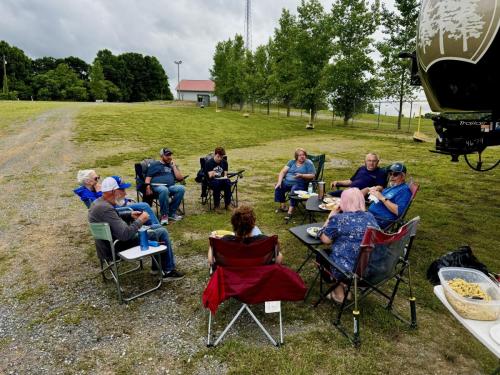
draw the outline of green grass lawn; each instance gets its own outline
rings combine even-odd
[[[80,106],[73,141],[85,157],[69,172],[75,174],[79,168],[95,168],[101,176],[119,174],[129,181],[134,179],[134,163],[146,157],[158,157],[159,148],[169,146],[182,171],[189,175],[186,199],[186,219],[167,228],[176,244],[176,255],[183,265],[194,263],[186,269],[193,289],[188,293],[179,292],[177,296],[187,315],[206,315],[200,305],[200,297],[207,280],[206,266],[193,261],[205,257],[210,230],[230,229],[229,214],[215,214],[199,203],[200,187],[193,181],[199,166],[199,158],[220,145],[227,149],[230,170],[246,169],[244,177],[240,182],[240,202],[255,206],[259,227],[266,233],[278,233],[287,265],[295,269],[303,260],[305,249],[287,230],[299,222],[284,225],[283,215],[274,214],[273,189],[279,170],[291,158],[296,147],[304,147],[312,154],[326,153],[325,181],[349,178],[369,151],[379,153],[382,166],[395,161],[404,161],[411,177],[420,184],[421,189],[407,217],[420,216],[422,220],[413,248],[412,273],[417,303],[419,329],[411,330],[377,305],[371,296],[361,307],[362,348],[356,351],[331,325],[333,309],[326,303],[315,309],[304,303],[284,303],[285,346],[278,350],[260,339],[260,333],[250,323],[237,327],[238,335],[232,335],[217,348],[208,349],[201,346],[195,355],[182,361],[181,372],[190,373],[209,359],[223,363],[229,373],[259,374],[278,373],[288,374],[335,373],[369,374],[378,373],[487,373],[497,366],[497,360],[457,323],[437,299],[425,277],[428,266],[437,257],[464,244],[470,244],[478,258],[493,270],[500,270],[498,230],[499,218],[498,169],[489,173],[472,172],[464,163],[450,163],[449,158],[431,153],[432,143],[415,143],[404,127],[400,133],[386,127],[375,129],[372,123],[349,126],[318,120],[314,131],[305,130],[305,118],[268,116],[257,112],[245,119],[240,112],[224,110],[217,114],[213,108],[181,108],[145,104]],[[9,117],[0,118],[0,127],[30,118],[53,103],[29,108],[30,103],[13,105],[0,102],[0,109],[9,109]],[[110,361],[125,374],[138,358],[121,359],[118,352]],[[217,321],[227,319],[236,307],[230,304],[218,312]],[[397,306],[404,313],[410,311],[404,298],[407,291],[403,286]],[[314,270],[310,264],[302,274],[307,284],[313,279]],[[111,290],[109,314],[120,309]],[[82,223],[73,235],[88,236],[86,224]],[[206,323],[190,328],[199,332],[200,337],[206,336]],[[499,159],[497,148],[486,151],[486,158]],[[427,121],[423,127],[430,137],[435,135]],[[272,321],[276,330],[276,317],[264,316]],[[345,324],[351,326],[350,318],[346,315]],[[91,263],[98,261],[90,255]],[[81,245],[90,254],[88,246]],[[92,357],[86,365],[92,366]]]
[[[120,173],[132,179],[132,163],[146,156],[155,156],[162,146],[171,147],[183,170],[193,176],[198,168],[198,158],[221,144],[228,152],[231,169],[247,169],[240,187],[240,201],[255,205],[259,225],[268,233],[277,233],[282,243],[287,262],[292,268],[300,264],[304,250],[290,235],[280,216],[273,213],[272,185],[280,168],[292,155],[295,147],[304,146],[312,154],[327,153],[325,173],[326,180],[349,177],[368,151],[380,152],[383,165],[397,160],[405,162],[412,177],[421,184],[421,190],[410,212],[409,217],[419,215],[422,219],[414,249],[413,270],[421,322],[420,329],[414,332],[391,319],[384,311],[365,309],[363,319],[363,356],[350,348],[330,325],[331,311],[325,306],[314,311],[304,304],[286,304],[285,324],[308,327],[301,333],[287,336],[288,345],[279,351],[265,346],[255,346],[250,339],[235,338],[210,352],[237,372],[267,373],[274,368],[283,372],[298,373],[347,371],[356,372],[362,368],[383,369],[397,357],[411,358],[413,351],[442,351],[450,362],[443,365],[451,367],[458,356],[474,358],[484,371],[496,364],[492,356],[472,339],[453,321],[434,296],[430,285],[425,279],[426,269],[433,259],[462,244],[470,244],[479,258],[493,269],[500,269],[500,262],[497,255],[498,238],[495,234],[500,222],[492,209],[500,204],[497,193],[498,172],[479,174],[468,169],[464,163],[453,164],[445,157],[429,153],[430,144],[415,143],[403,132],[373,130],[372,124],[356,127],[332,126],[328,120],[318,121],[314,132],[306,132],[301,118],[271,118],[259,113],[245,119],[239,112],[224,111],[215,114],[214,110],[190,108],[158,108],[138,106],[106,106],[81,111],[75,140],[83,145],[91,144],[95,151],[95,160],[89,160],[86,166],[95,165],[103,174]],[[229,228],[229,215],[214,215],[196,202],[199,187],[192,180],[187,186],[191,192],[187,219],[180,224],[168,228],[174,237],[183,237],[187,233],[206,233],[217,228]],[[203,235],[200,239],[187,239],[177,251],[181,257],[204,253],[207,241]],[[436,339],[444,325],[454,334]],[[416,366],[426,366],[417,356],[409,361]],[[190,301],[193,311],[199,308],[196,297]],[[201,289],[206,278],[198,275]],[[399,370],[412,372],[404,363]],[[312,276],[310,269],[305,275],[306,281]],[[120,152],[109,152],[115,146]],[[498,155],[498,151],[491,151],[492,156]],[[102,157],[100,150],[107,150]],[[407,344],[399,347],[399,341]]]

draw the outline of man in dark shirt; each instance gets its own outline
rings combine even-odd
[[[93,202],[89,210],[88,219],[90,223],[102,223],[104,222],[109,224],[113,240],[119,240],[114,248],[118,251],[122,251],[140,244],[137,234],[139,229],[149,218],[148,212],[144,212],[133,211],[131,214],[134,220],[129,226],[124,222],[113,207],[121,202],[125,198],[126,194],[125,189],[132,185],[128,183],[124,183],[118,184],[116,179],[111,176],[103,180],[101,188],[102,196]],[[170,240],[167,230],[159,225],[153,225],[148,232],[149,239],[156,240],[166,245],[167,251],[159,256],[160,259],[165,281],[170,280],[180,279],[185,276],[175,269],[175,261]],[[96,245],[99,253],[108,258],[111,257],[109,242],[101,240],[96,240]],[[155,262],[152,262],[153,272],[157,272]]]
[[[370,188],[374,187],[381,192],[387,184],[387,173],[378,167],[379,159],[377,155],[373,153],[368,153],[365,158],[365,165],[359,168],[351,178],[347,180],[337,181],[333,181],[331,185],[332,188],[339,187],[355,187],[360,189],[365,196],[368,194]],[[335,196],[340,196],[343,190],[338,190],[329,193]]]
[[[224,191],[224,197],[225,209],[227,209],[231,202],[231,183],[227,176],[228,170],[228,165],[227,160],[224,159],[225,151],[223,147],[217,147],[214,152],[214,157],[206,162],[205,167],[205,175],[206,175],[210,186],[213,192],[214,205],[215,209],[219,208],[221,191]]]
[[[175,182],[183,180],[183,176],[172,157],[173,152],[167,148],[163,148],[160,152],[161,159],[152,163],[148,168],[145,179],[146,187],[146,195],[152,195],[153,191],[159,195],[160,209],[161,215],[160,224],[168,224],[170,220],[177,221],[182,219],[182,216],[176,214],[177,209],[181,203],[185,193],[185,187]],[[168,201],[172,196],[172,202]]]

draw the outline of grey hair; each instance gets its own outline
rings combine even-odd
[[[96,171],[89,169],[85,170],[79,170],[77,174],[77,180],[80,185],[83,185],[89,180],[92,173],[96,173],[94,172]]]
[[[380,159],[378,155],[377,154],[373,152],[370,152],[366,154],[365,159],[366,161],[366,157],[369,155],[370,155],[374,156],[379,162]]]

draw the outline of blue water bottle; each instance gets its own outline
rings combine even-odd
[[[149,244],[148,240],[147,229],[145,228],[140,228],[139,231],[139,235],[140,247],[142,251],[150,249],[149,248]]]

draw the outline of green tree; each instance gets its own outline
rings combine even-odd
[[[90,73],[91,65],[88,64],[83,60],[77,57],[70,56],[61,59],[57,59],[55,62],[56,66],[62,63],[68,65],[78,76],[78,78],[84,81],[88,81]]]
[[[374,77],[375,73],[375,64],[369,54],[373,51],[371,47],[373,42],[372,37],[378,25],[379,3],[375,2],[369,9],[366,0],[337,0],[332,4],[331,15],[334,36],[333,45],[333,57],[329,69],[329,101],[336,113],[342,116],[346,125],[349,119],[366,107],[368,101],[376,97],[378,82]]]
[[[272,44],[272,40],[269,40],[268,44],[263,46],[258,46],[253,57],[254,65],[255,69],[252,78],[251,76],[255,100],[268,102],[268,112],[272,93],[271,88],[271,78],[272,71],[270,57],[270,51]]]
[[[215,83],[215,94],[222,100],[224,105],[238,103],[242,108],[246,94],[248,91],[245,79],[246,61],[246,55],[242,36],[237,34],[233,40],[229,40],[217,43],[213,58],[214,64],[210,70],[211,78]]]
[[[400,52],[411,52],[415,49],[416,41],[418,15],[420,2],[415,0],[395,0],[396,11],[389,11],[383,4],[382,8],[381,17],[385,37],[383,42],[377,43],[377,48],[382,57],[380,65],[382,80],[382,91],[384,96],[388,98],[395,98],[399,100],[398,129],[401,129],[401,122],[403,101],[414,99],[416,87],[410,85],[410,77],[411,61],[407,59],[401,59],[397,57]]]
[[[67,100],[84,101],[88,99],[88,94],[83,82],[69,66],[65,64],[59,64],[56,68],[45,73],[35,76],[33,82],[33,86],[37,99],[44,100]]]
[[[95,100],[106,100],[107,98],[106,87],[106,83],[104,77],[103,69],[101,64],[99,60],[95,59],[90,71],[90,92],[92,96]]]
[[[290,108],[298,90],[298,81],[297,79],[299,64],[297,53],[297,22],[294,16],[287,10],[283,8],[279,23],[279,27],[275,29],[273,39],[269,46],[269,55],[271,70],[269,90],[269,97],[275,97],[287,107],[287,116],[290,116]],[[268,102],[268,115],[269,113],[269,100]]]
[[[14,46],[10,46],[6,41],[0,41],[0,85],[3,89],[4,84],[3,65],[3,57],[4,55],[7,62],[6,67],[6,75],[7,79],[5,83],[8,87],[9,94],[7,98],[12,99],[20,98],[21,99],[29,99],[32,94],[31,86],[30,85],[32,74],[32,63],[30,58],[26,56],[22,50]]]
[[[317,111],[324,106],[326,95],[325,78],[329,60],[332,55],[332,23],[318,0],[302,0],[301,5],[297,8],[298,14],[296,25],[297,32],[296,36],[295,53],[291,56],[296,56],[297,60],[297,74],[295,78],[296,96],[297,100],[301,107],[309,111],[310,115],[310,125],[312,127]]]

